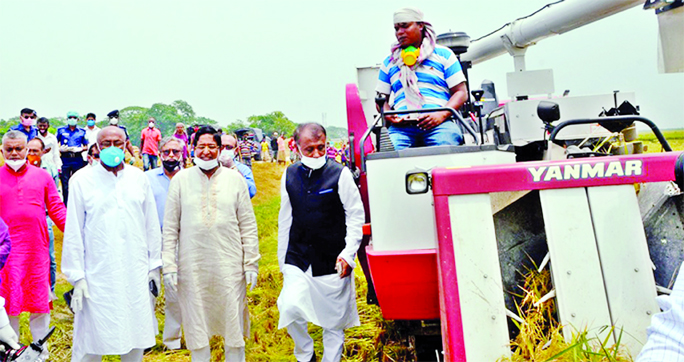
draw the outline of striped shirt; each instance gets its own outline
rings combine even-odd
[[[457,57],[450,49],[437,44],[433,53],[416,68],[416,73],[419,89],[424,98],[423,108],[435,108],[445,106],[451,96],[450,89],[466,80]],[[389,55],[384,61],[380,69],[376,92],[389,95],[389,105],[395,110],[408,109],[403,87],[399,77],[400,68],[395,64],[391,64]]]

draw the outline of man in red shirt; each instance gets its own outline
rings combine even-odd
[[[159,129],[155,128],[156,119],[154,117],[150,117],[148,121],[148,127],[143,129],[141,133],[140,151],[142,155],[144,169],[145,171],[156,168],[157,166],[159,150],[159,143],[162,137]]]

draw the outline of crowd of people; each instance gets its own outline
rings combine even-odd
[[[63,231],[61,271],[74,288],[63,296],[74,313],[72,361],[100,361],[104,355],[120,355],[122,361],[141,361],[145,350],[153,346],[158,332],[154,306],[164,280],[165,310],[163,342],[168,349],[181,349],[181,334],[194,361],[210,361],[210,337],[224,337],[226,361],[245,361],[245,338],[250,335],[246,292],[256,287],[260,255],[256,220],[250,199],[258,192],[246,153],[253,155],[249,135],[241,140],[208,126],[191,127],[190,133],[179,123],[171,136],[163,137],[152,116],[141,133],[139,153],[132,147],[127,129],[118,123],[118,111],[109,113],[109,125],[97,128],[94,113],[86,114],[86,128],[79,127],[79,114],[69,111],[66,126],[57,129],[56,135],[49,132],[49,121],[28,108],[20,110],[20,123],[2,136],[3,165],[0,169],[0,268],[0,340],[18,350],[19,315],[29,312],[29,328],[34,342],[48,333],[57,269],[55,264],[53,226]],[[278,303],[281,313],[279,327],[286,328],[296,343],[294,353],[298,360],[314,361],[313,344],[306,327],[309,321],[324,327],[324,361],[340,361],[346,328],[358,325],[352,271],[365,213],[350,171],[328,157],[327,134],[321,125],[310,123],[298,126],[291,139],[297,159],[283,174],[277,257],[285,280]],[[276,140],[281,147],[274,159],[279,162],[291,156],[280,150],[289,142],[281,135]],[[144,171],[126,162],[126,151],[130,158],[142,157]],[[45,361],[50,355],[46,348],[40,357]]]
[[[67,112],[67,123],[52,135],[48,118],[39,118],[33,109],[20,110],[20,123],[1,136],[4,164],[0,169],[0,307],[0,342],[19,350],[19,314],[29,312],[29,329],[34,341],[43,338],[48,331],[56,278],[53,226],[63,231],[61,271],[74,288],[63,296],[74,313],[72,361],[100,361],[104,355],[120,355],[123,362],[142,361],[144,350],[155,345],[158,324],[153,309],[164,281],[165,309],[163,342],[168,349],[179,349],[182,334],[193,361],[211,360],[210,337],[221,336],[225,342],[225,361],[246,361],[245,338],[249,336],[248,292],[257,286],[260,257],[257,223],[250,199],[258,192],[251,169],[253,160],[289,164],[281,179],[277,258],[284,282],[277,303],[280,314],[278,328],[286,328],[294,343],[294,357],[301,362],[318,361],[307,325],[311,322],[323,328],[323,362],[340,362],[344,343],[344,329],[360,325],[352,273],[362,237],[364,208],[350,169],[344,166],[349,160],[348,144],[330,145],[324,126],[314,123],[299,124],[291,137],[276,132],[257,143],[253,134],[230,135],[208,126],[177,124],[171,136],[163,137],[152,116],[141,133],[138,155],[116,109],[108,114],[108,124],[100,129],[92,112],[85,116],[86,127],[79,127],[79,113]],[[382,105],[386,111],[441,107],[459,108],[466,99],[465,78],[456,57],[448,48],[435,44],[435,32],[418,9],[406,8],[394,13],[395,42],[381,67],[376,91],[388,100]],[[389,134],[395,148],[463,144],[462,133],[447,112],[387,116]],[[649,339],[638,361],[665,360],[680,354],[673,348],[681,338],[684,322],[682,287],[679,277],[671,297],[660,300],[664,312],[654,316]],[[140,157],[144,171],[125,162]],[[44,360],[50,356],[46,348],[40,357]]]

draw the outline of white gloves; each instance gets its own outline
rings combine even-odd
[[[9,323],[0,329],[0,341],[9,345],[12,349],[16,350],[22,348],[18,343],[18,337],[13,329]]]
[[[87,285],[85,278],[84,278],[77,281],[74,286],[74,292],[72,298],[71,304],[71,308],[75,314],[83,309],[83,298],[85,297],[86,299],[90,298]]]
[[[174,272],[163,274],[165,287],[173,291],[177,291],[177,273]]]
[[[17,350],[21,348],[21,347],[18,343],[19,340],[17,335],[8,320],[7,314],[5,308],[1,306],[4,304],[4,300],[0,296],[0,301],[2,301],[2,304],[0,304],[0,320],[6,323],[3,327],[0,327],[0,341],[8,345],[12,349]]]
[[[252,291],[255,287],[257,283],[257,272],[253,271],[245,271],[245,276],[246,284],[250,286],[249,291]]]
[[[161,287],[160,273],[160,269],[158,268],[149,272],[148,276],[148,280],[154,282],[156,286],[157,293],[160,291]]]
[[[59,148],[59,151],[62,153],[68,152],[69,146],[65,145],[61,145]]]

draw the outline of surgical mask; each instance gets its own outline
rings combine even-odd
[[[325,156],[325,155],[321,157],[315,158],[304,156],[302,153],[301,157],[301,161],[304,165],[313,170],[316,170],[321,168],[325,165],[327,160]],[[301,150],[300,153],[301,155]]]
[[[113,146],[101,150],[100,155],[100,159],[106,166],[111,167],[116,167],[123,162],[124,158],[124,151],[117,147]]]
[[[6,160],[5,163],[16,172],[26,163],[26,159],[21,159],[23,160]]]
[[[33,124],[34,119],[30,118],[28,118],[20,117],[21,120],[21,124],[24,126],[32,126]]]
[[[168,172],[172,172],[174,171],[179,167],[180,163],[180,161],[178,160],[165,160],[161,162],[163,166]]]
[[[110,120],[110,124],[113,125],[117,125],[119,123],[119,119],[117,118],[111,118]]]
[[[77,123],[77,119],[73,118],[69,118],[67,121],[67,124],[70,126],[75,126]]]
[[[87,123],[87,125],[91,127],[95,125],[95,121],[93,120],[88,120]]]
[[[148,123],[148,127],[150,128],[154,128],[154,124],[155,125],[153,122],[149,122],[151,123]]]
[[[203,160],[198,157],[195,157],[193,161],[200,169],[207,171],[212,169],[218,166],[218,162],[217,159],[208,160],[208,161]]]
[[[40,167],[41,163],[41,156],[37,155],[28,155],[27,158],[30,164],[37,167]]]
[[[219,161],[222,162],[222,163],[234,158],[235,156],[235,150],[233,149],[227,150],[229,149],[225,149],[221,151],[221,153],[219,157]]]

